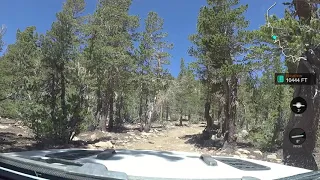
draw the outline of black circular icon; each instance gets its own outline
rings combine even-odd
[[[304,99],[300,97],[297,97],[293,99],[290,104],[291,109],[294,113],[299,114],[303,113],[307,108],[307,103]]]
[[[289,139],[291,143],[295,145],[299,145],[303,144],[306,139],[306,134],[304,130],[300,128],[295,128],[291,130],[289,134]]]

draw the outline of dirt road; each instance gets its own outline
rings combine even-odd
[[[161,132],[156,134],[152,133],[142,133],[143,138],[138,138],[139,141],[137,141],[131,142],[122,146],[117,146],[117,148],[140,149],[156,150],[179,151],[197,151],[197,148],[192,144],[187,142],[189,137],[197,136],[198,134],[202,132],[203,129],[204,128],[198,125],[190,125],[189,127],[185,126],[181,127],[175,127],[175,128],[168,131]]]
[[[200,135],[204,128],[204,124],[190,124],[182,126],[177,126],[172,123],[168,128],[156,127],[152,128],[150,133],[140,132],[137,125],[133,125],[122,132],[115,133],[113,132],[104,132],[98,131],[81,133],[71,144],[63,146],[51,146],[47,147],[48,144],[37,144],[33,139],[31,131],[20,123],[12,120],[0,119],[0,152],[6,152],[47,149],[58,148],[97,148],[97,142],[100,148],[133,149],[161,150],[166,151],[175,151],[196,152],[214,155],[232,156],[236,156],[244,158],[248,158],[264,160],[275,162],[281,162],[282,152],[272,153],[262,152],[253,147],[246,147],[239,145],[234,152],[225,152],[213,147],[210,143],[212,140],[205,141],[201,140]]]

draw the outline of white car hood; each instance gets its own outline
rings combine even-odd
[[[217,160],[217,166],[209,166],[200,159],[201,154],[195,153],[183,152],[140,150],[116,150],[117,153],[105,160],[96,159],[97,155],[81,158],[73,161],[82,163],[89,162],[93,162],[105,165],[109,171],[114,171],[123,172],[130,176],[165,178],[194,179],[214,179],[239,178],[247,176],[265,180],[272,179],[276,179],[284,177],[291,176],[303,173],[311,172],[311,170],[304,169],[273,163],[249,159],[242,159],[250,162],[269,167],[271,170],[244,171],[233,167]],[[65,152],[73,150],[89,150],[87,149],[53,149],[53,150],[17,152],[5,153],[7,155],[22,157],[44,157],[48,154],[61,152]],[[235,159],[241,159],[240,158],[229,157]]]

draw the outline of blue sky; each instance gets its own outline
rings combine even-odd
[[[206,0],[133,0],[132,6],[130,10],[130,14],[137,15],[143,20],[147,15],[149,11],[156,11],[164,20],[164,31],[168,32],[169,35],[167,39],[170,42],[174,43],[174,49],[170,51],[171,55],[171,63],[169,67],[171,72],[175,77],[179,72],[180,59],[183,58],[188,62],[195,60],[187,54],[187,50],[192,44],[188,41],[188,36],[196,32],[196,26],[199,9],[206,4]],[[1,0],[0,25],[3,24],[8,28],[4,38],[5,44],[11,44],[15,42],[17,29],[23,30],[28,26],[36,26],[39,33],[45,33],[50,27],[53,21],[55,21],[55,14],[61,10],[64,0]],[[241,4],[249,4],[249,7],[245,15],[250,22],[249,30],[258,28],[265,23],[264,15],[266,14],[266,10],[275,2],[279,4],[272,9],[271,14],[283,15],[284,6],[280,3],[284,0],[271,1],[269,0],[240,0]],[[97,0],[86,0],[86,13],[92,13],[95,8]]]

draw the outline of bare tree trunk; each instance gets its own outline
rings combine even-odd
[[[244,115],[246,115],[247,114],[246,109],[246,107],[244,103],[241,103],[243,106],[244,111],[241,117],[241,119],[239,123],[240,128],[242,129],[244,127],[244,125],[246,129],[247,129],[247,126],[248,122],[247,124],[246,121],[246,119]],[[245,124],[246,123],[246,125],[246,127]]]
[[[100,124],[102,113],[102,107],[103,101],[101,89],[101,83],[102,85],[100,78],[97,78],[98,86],[99,84],[97,91],[96,90],[97,100],[97,107],[95,115],[96,121],[96,122]],[[101,129],[101,126],[100,127]]]
[[[160,120],[162,123],[163,119],[163,102],[160,106],[160,114],[159,112],[160,116]]]
[[[180,126],[183,126],[182,119],[182,112],[180,110],[180,119],[179,117]]]
[[[119,128],[121,127],[123,123],[123,119],[121,114],[123,107],[123,92],[122,94],[121,92],[119,96],[116,92],[115,95],[116,93],[115,97],[116,107],[115,106],[116,118],[116,127]]]
[[[221,116],[222,114],[223,108],[224,107],[220,105],[218,111],[218,119],[220,126],[220,131],[221,129],[220,133],[222,133],[223,125],[223,120]]]
[[[144,129],[145,132],[149,132],[151,128],[151,122],[152,116],[154,113],[156,100],[156,96],[155,96],[153,101],[149,102],[148,106],[147,117],[145,124]]]
[[[139,121],[141,125],[141,129],[143,125],[143,101],[142,94],[140,95],[139,110]]]
[[[225,135],[223,134],[227,133],[228,126],[230,117],[229,111],[230,113],[230,98],[229,100],[230,94],[229,85],[227,80],[225,76],[223,79],[223,85],[225,92],[224,92],[225,97],[224,100],[225,98],[224,113],[224,119],[222,125],[222,134]]]
[[[109,110],[108,108],[109,104],[108,91],[105,91],[102,95],[101,99],[102,101],[101,113],[100,118],[99,124],[100,128],[100,130],[105,131],[106,131],[107,128],[106,127],[107,119]]]
[[[236,76],[237,75],[232,75],[230,84],[231,90],[229,98],[230,98],[230,114],[228,122],[228,135],[227,142],[234,147],[236,144],[236,139],[237,139],[235,135],[236,128],[236,124],[237,102],[237,92],[238,80]]]
[[[290,119],[285,129],[283,143],[283,155],[285,164],[298,167],[303,168],[314,170],[319,170],[312,154],[316,144],[317,136],[316,137],[317,132],[320,113],[320,98],[317,92],[319,88],[320,73],[319,66],[320,68],[320,63],[317,59],[320,55],[320,49],[313,50],[316,55],[314,55],[310,52],[307,53],[307,61],[303,60],[300,60],[297,71],[299,73],[315,73],[317,85],[312,86],[306,85],[295,86],[294,93],[293,97],[301,97],[305,99],[307,103],[307,107],[306,111],[299,116],[292,112]],[[294,128],[300,128],[304,130],[307,138],[303,144],[299,146],[295,146],[290,142],[289,137],[289,132]]]
[[[111,131],[113,130],[114,126],[114,94],[113,90],[111,90],[109,100],[109,117],[108,130]]]
[[[216,117],[216,112],[214,107],[216,106],[214,105],[213,104],[214,108],[213,106],[211,114],[212,120],[213,125],[214,124],[214,120],[215,122],[217,118]]]
[[[169,121],[169,105],[167,103],[166,108],[166,121]]]
[[[236,76],[236,74],[233,74],[230,79],[230,83],[228,83],[227,79],[223,77],[223,82],[225,93],[225,107],[224,111],[225,113],[225,117],[224,124],[222,128],[222,131],[224,135],[224,141],[223,149],[230,148],[234,148],[236,145],[236,138],[235,134],[236,128],[236,122],[237,102],[237,92],[238,80]]]
[[[67,121],[67,114],[66,97],[66,82],[64,68],[64,63],[62,63],[59,70],[60,72],[60,76],[61,90],[60,101],[61,99],[62,116],[59,121],[59,131],[60,141],[61,139],[64,143],[68,141],[69,140],[69,136],[68,138],[65,130],[65,126]]]
[[[211,129],[213,124],[212,119],[210,115],[210,112],[211,104],[209,100],[207,100],[207,102],[205,104],[205,118],[207,123],[207,127],[206,128],[210,130]]]
[[[82,122],[83,118],[81,117],[80,113],[82,109],[83,107],[84,109],[85,97],[85,88],[87,88],[83,85],[80,85],[80,89],[78,93],[79,94],[79,98],[77,103],[76,104],[75,108],[73,110],[73,114],[68,126],[70,128],[68,134],[69,132],[69,140],[68,144],[74,137],[74,136],[78,134],[79,132],[78,125]]]
[[[122,119],[122,112],[121,114],[122,110],[124,110],[124,95],[125,94],[121,93],[119,105],[118,112],[119,119]]]
[[[121,116],[120,118],[121,114],[120,116],[121,112],[120,105],[120,101],[121,97],[119,98],[120,95],[116,92],[113,94],[115,94],[114,98],[115,108],[114,106],[115,118],[115,126],[117,129],[120,125],[121,124],[120,120]]]
[[[50,94],[51,97],[50,102],[51,100],[50,105],[51,112],[50,113],[52,123],[53,121],[54,127],[55,129],[57,125],[56,114],[56,100],[57,98],[55,85],[56,83],[56,76],[53,72],[51,81]],[[37,137],[41,135],[37,133],[36,135]]]

